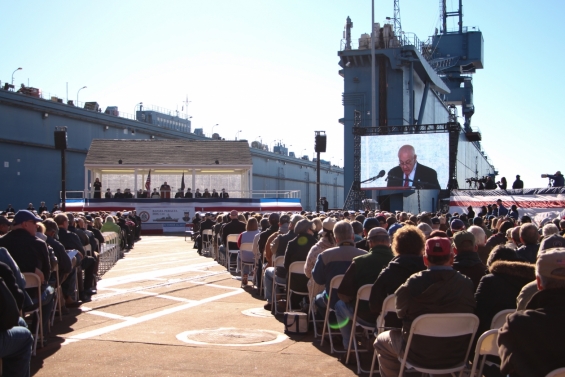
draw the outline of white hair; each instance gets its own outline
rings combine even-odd
[[[543,234],[544,237],[548,237],[554,234],[558,234],[559,233],[559,229],[558,228],[555,224],[551,223],[545,224],[542,230]]]
[[[485,232],[481,227],[474,225],[467,229],[467,231],[471,233],[475,236],[476,243],[480,246],[484,246],[486,243],[486,236]]]

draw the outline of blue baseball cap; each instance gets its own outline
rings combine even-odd
[[[30,211],[26,210],[19,210],[14,217],[12,224],[14,225],[18,225],[24,222],[34,220],[32,221],[38,222],[42,222],[43,220],[35,215]]]

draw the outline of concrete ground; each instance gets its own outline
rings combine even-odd
[[[256,295],[251,287],[244,289],[240,288],[240,281],[209,257],[199,256],[190,240],[185,241],[183,236],[144,236],[98,283],[98,293],[92,301],[64,316],[61,322],[57,317],[51,333],[47,335],[47,346],[37,350],[37,356],[32,357],[32,374],[36,376],[252,376],[356,376],[356,362],[353,354],[347,367],[339,359],[337,354],[331,355],[328,340],[321,348],[319,338],[315,340],[312,332],[303,336],[286,336],[281,314],[277,319],[262,308],[265,302]],[[362,359],[363,368],[369,369],[371,354],[365,353]]]

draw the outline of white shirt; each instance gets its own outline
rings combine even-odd
[[[408,185],[409,187],[413,186],[413,182],[417,165],[417,162],[415,162],[414,166],[410,174],[409,173],[408,179],[411,181],[408,181]],[[406,177],[403,172],[403,177],[402,186],[404,186],[404,182],[406,178]]]

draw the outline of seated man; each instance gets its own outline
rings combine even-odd
[[[388,265],[393,256],[390,246],[390,237],[386,229],[377,227],[370,230],[368,237],[370,248],[369,253],[354,258],[350,266],[347,270],[339,287],[338,292],[339,301],[335,304],[336,315],[342,336],[344,349],[348,347],[352,327],[351,320],[354,314],[355,304],[357,292],[359,288],[366,284],[373,284],[384,267]],[[361,301],[358,310],[358,320],[365,323],[366,325],[371,326],[375,323],[377,316],[371,313],[367,301]]]
[[[472,281],[452,268],[454,256],[449,238],[432,237],[426,241],[424,261],[428,269],[412,275],[396,292],[396,308],[398,317],[403,321],[402,330],[395,329],[379,334],[374,344],[378,357],[381,376],[386,377],[398,376],[400,369],[399,357],[404,351],[412,322],[420,315],[432,313],[473,313],[475,307],[474,290]],[[430,368],[435,368],[449,363],[455,356],[459,357],[467,351],[468,339],[452,338],[440,338],[422,337],[413,339],[411,347],[415,352],[410,353],[413,362]]]
[[[525,310],[519,310],[508,316],[504,325],[499,331],[498,341],[499,353],[502,362],[500,367],[503,374],[511,376],[544,376],[553,370],[565,367],[565,361],[561,345],[565,336],[565,327],[562,322],[565,315],[565,248],[559,247],[548,251],[539,255],[535,269],[537,286],[539,291],[533,295]]]
[[[331,294],[333,305],[337,302],[337,292],[330,292],[330,285],[331,281],[336,275],[345,274],[354,258],[368,253],[355,247],[354,236],[354,231],[352,225],[346,221],[340,221],[335,225],[333,230],[337,246],[326,250],[319,255],[312,271],[312,277],[317,284],[325,285],[325,290],[316,296],[314,305],[324,313],[327,306],[329,294]]]
[[[455,255],[454,259],[453,268],[472,280],[475,288],[478,286],[481,279],[487,272],[487,268],[480,259],[477,252],[478,246],[475,241],[475,237],[473,233],[465,231],[461,231],[454,234],[453,241]]]
[[[24,300],[24,294],[17,284],[14,276],[9,266],[0,262],[0,290],[2,290],[2,294],[0,294],[0,308],[2,308],[2,321],[0,321],[0,358],[2,361],[2,368],[0,371],[6,376],[30,376],[30,362],[32,351],[33,341],[33,337],[31,333],[27,328],[24,320],[19,317],[19,312],[22,308]]]

